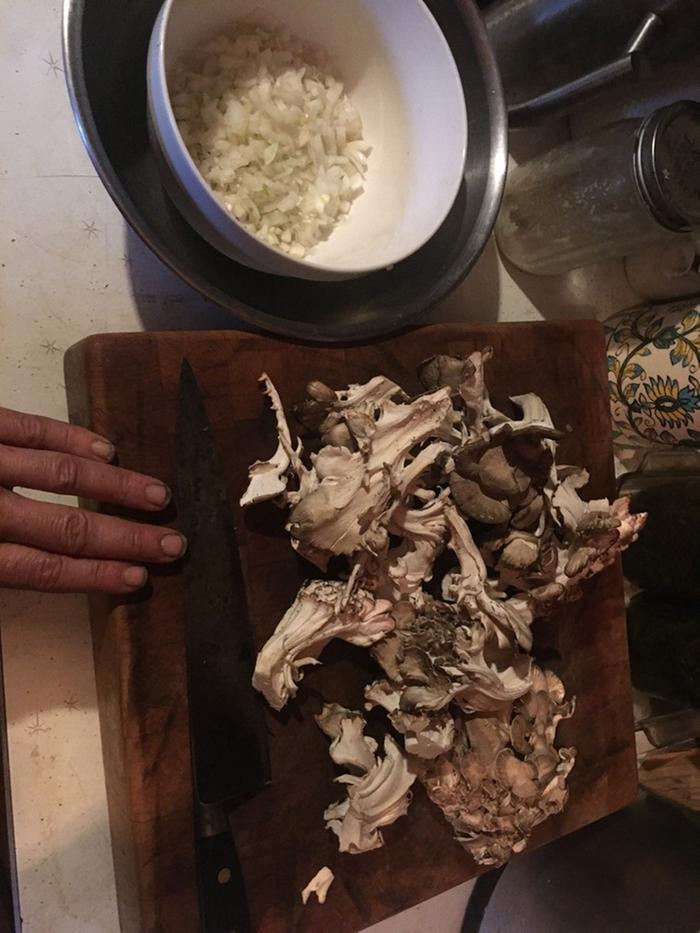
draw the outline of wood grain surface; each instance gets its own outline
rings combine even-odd
[[[70,350],[65,361],[71,418],[113,439],[122,465],[173,481],[176,409],[180,363],[187,356],[197,376],[226,466],[228,491],[234,508],[254,634],[259,646],[270,634],[310,570],[296,558],[283,531],[284,514],[269,504],[242,513],[237,505],[251,460],[269,457],[275,445],[274,423],[257,382],[262,370],[273,378],[287,408],[302,399],[305,382],[316,377],[337,388],[382,373],[416,392],[415,365],[433,353],[467,353],[491,344],[496,351],[487,376],[496,404],[508,395],[534,391],[542,396],[565,434],[559,460],[584,465],[592,476],[586,494],[597,497],[613,493],[612,451],[602,328],[592,321],[501,325],[438,325],[408,332],[366,346],[318,347],[236,332],[165,333],[93,336]],[[359,857],[337,854],[336,837],[324,829],[322,810],[341,795],[325,739],[312,719],[325,699],[359,708],[364,684],[374,675],[367,652],[336,642],[323,651],[323,666],[308,670],[296,700],[280,714],[266,711],[274,778],[270,787],[230,815],[250,899],[254,929],[266,933],[352,933],[475,876],[480,870],[452,838],[449,826],[418,787],[408,816],[385,831],[385,847]],[[154,570],[149,591],[125,604],[92,601],[93,635],[109,805],[122,929],[131,933],[195,933],[198,928],[181,586],[178,567]],[[567,810],[537,828],[531,845],[541,845],[634,801],[637,791],[630,691],[620,568],[616,565],[587,584],[583,599],[535,628],[535,656],[562,676],[569,692],[577,695],[576,715],[559,728],[559,743],[579,748]],[[324,864],[337,874],[325,906],[301,904],[299,891]],[[176,524],[175,506],[162,520]]]

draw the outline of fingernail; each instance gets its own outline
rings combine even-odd
[[[148,576],[147,570],[144,567],[133,566],[126,569],[122,574],[122,580],[127,586],[135,588],[141,588],[147,582]]]
[[[107,440],[101,439],[92,443],[92,450],[95,455],[106,461],[111,461],[115,454],[115,446]]]
[[[187,547],[187,542],[183,535],[172,533],[163,537],[160,542],[163,553],[167,556],[175,558],[183,555]]]
[[[171,500],[171,490],[164,484],[151,484],[146,487],[144,491],[145,497],[150,504],[157,506],[164,506]]]

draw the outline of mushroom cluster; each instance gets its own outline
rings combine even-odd
[[[555,748],[557,723],[574,712],[558,677],[533,665],[531,625],[535,618],[548,614],[557,603],[578,597],[582,581],[610,564],[637,537],[646,516],[630,514],[628,500],[584,502],[578,491],[589,481],[584,469],[556,465],[557,431],[542,400],[532,394],[511,397],[512,415],[492,405],[483,374],[491,349],[463,358],[437,356],[421,365],[418,374],[425,391],[413,399],[386,376],[340,390],[312,381],[296,414],[311,441],[294,440],[279,395],[267,374],[260,377],[277,419],[278,448],[270,460],[252,464],[243,506],[271,500],[289,510],[287,526],[293,548],[326,576],[330,558],[344,558],[343,578],[307,581],[258,656],[253,683],[274,709],[280,710],[297,691],[306,665],[317,664],[325,644],[336,638],[368,648],[384,673],[365,690],[366,709],[383,708],[392,734],[386,734],[380,756],[376,740],[366,735],[363,714],[330,704],[316,718],[331,742],[330,752],[347,795],[325,811],[326,826],[338,836],[341,851],[357,854],[383,845],[382,828],[406,813],[416,777],[452,824],[457,839],[481,864],[498,865],[526,846],[532,827],[564,807],[575,748]]]

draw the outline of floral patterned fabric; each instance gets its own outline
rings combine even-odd
[[[605,325],[607,344],[610,395],[614,437],[618,444],[647,447],[649,443],[700,446],[700,303],[684,301],[664,306],[627,311],[610,319]]]

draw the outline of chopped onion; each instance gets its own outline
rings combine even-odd
[[[331,234],[332,230],[348,215],[352,202],[363,192],[370,148],[364,140],[361,117],[351,103],[340,80],[332,75],[322,53],[291,35],[286,29],[274,30],[242,23],[233,37],[220,36],[207,43],[196,56],[191,68],[178,70],[171,87],[172,106],[182,137],[202,176],[233,216],[246,228],[268,244],[298,259]]]

